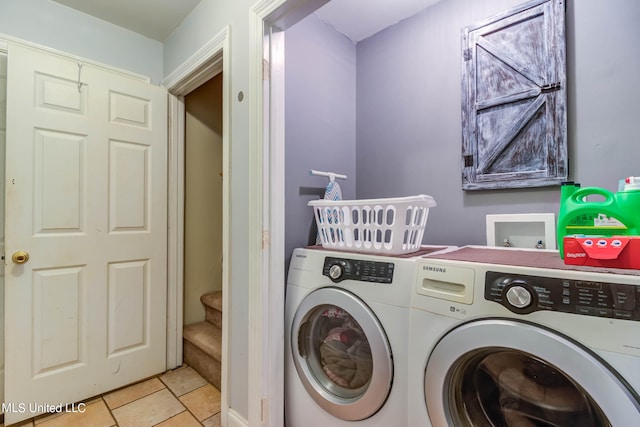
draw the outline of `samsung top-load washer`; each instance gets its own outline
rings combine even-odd
[[[285,423],[288,427],[407,426],[407,380],[409,305],[415,274],[416,256],[393,257],[325,250],[321,248],[300,248],[293,252],[286,291],[285,335]]]
[[[605,270],[564,265],[557,252],[477,247],[464,247],[454,251],[419,261],[410,314],[409,411],[408,425],[414,427],[567,427],[638,426],[640,422],[640,270]]]

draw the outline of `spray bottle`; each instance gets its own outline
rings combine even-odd
[[[560,251],[560,256],[564,259],[564,248],[563,241],[565,236],[569,235],[610,236],[618,235],[627,236],[640,236],[640,177],[627,177],[621,191],[614,194],[608,190],[596,187],[590,187],[580,188],[580,184],[571,182],[563,183],[561,190],[560,208],[558,217],[557,232],[558,247]],[[601,196],[605,200],[597,201],[588,201],[587,196]]]

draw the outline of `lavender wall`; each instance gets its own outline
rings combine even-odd
[[[285,103],[286,107],[285,144],[285,172],[286,176],[285,193],[286,212],[285,253],[287,264],[294,248],[308,244],[310,231],[313,221],[313,212],[306,202],[322,197],[329,179],[308,175],[311,169],[342,173],[348,176],[347,181],[339,180],[344,199],[355,197],[356,159],[356,50],[353,42],[319,20],[314,14],[285,31]]]
[[[520,4],[523,0],[443,0],[433,6],[353,46],[349,41],[312,15],[286,32],[286,125],[287,257],[295,247],[305,244],[311,218],[306,205],[314,186],[319,192],[324,180],[307,176],[309,168],[341,170],[350,175],[348,183],[343,183],[347,195],[358,198],[394,197],[424,193],[432,195],[439,204],[430,211],[424,244],[486,244],[485,214],[559,212],[559,187],[465,192],[461,190],[461,48],[460,32],[462,28]],[[606,0],[592,0],[588,2],[568,1],[566,7],[568,123],[570,178],[586,186],[599,186],[616,192],[618,179],[631,175],[640,175],[637,122],[640,117],[640,85],[636,84],[640,71],[640,55],[635,55],[640,34],[640,3],[635,0],[617,0],[615,8]],[[355,147],[350,136],[342,140],[337,135],[349,136],[355,126]],[[351,98],[354,94],[351,84],[355,84],[355,107]],[[347,170],[355,164],[356,174]]]
[[[491,213],[558,212],[559,188],[463,192],[461,188],[461,154],[460,81],[461,75],[460,32],[461,28],[519,4],[523,0],[496,0],[480,2],[472,0],[444,0],[416,15],[357,44],[357,158],[356,193],[358,198],[388,197],[424,193],[432,195],[439,205],[431,210],[424,242],[438,244],[485,244],[485,215]],[[635,54],[640,36],[640,3],[635,0],[618,0],[614,8],[608,0],[592,0],[588,2],[569,1],[567,7],[567,25],[568,122],[570,178],[587,186],[600,186],[616,191],[618,178],[640,174],[638,137],[634,127],[640,117],[639,96],[640,56]]]

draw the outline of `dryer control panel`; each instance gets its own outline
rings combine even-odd
[[[351,259],[343,258],[325,257],[323,269],[323,275],[329,277],[333,282],[337,283],[343,280],[353,280],[377,283],[392,283],[395,266],[394,263]]]
[[[485,277],[485,288],[484,293],[485,299],[499,303],[515,313],[524,314],[536,311],[547,310],[591,316],[640,321],[640,286],[601,282],[522,275],[515,275],[502,272],[488,271]]]

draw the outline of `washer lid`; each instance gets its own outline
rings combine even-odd
[[[362,300],[345,290],[329,287],[313,291],[304,298],[297,309],[292,326],[291,337],[293,358],[298,375],[306,390],[316,403],[333,416],[352,421],[365,419],[375,414],[384,404],[390,392],[393,379],[393,369],[391,348],[384,330],[376,316]]]
[[[449,425],[479,427],[500,425],[555,426],[577,425],[587,427],[635,425],[640,417],[640,402],[638,396],[617,372],[597,355],[573,340],[547,328],[524,321],[501,319],[487,319],[465,323],[451,330],[437,343],[427,362],[424,381],[425,400],[431,422],[435,425]]]

